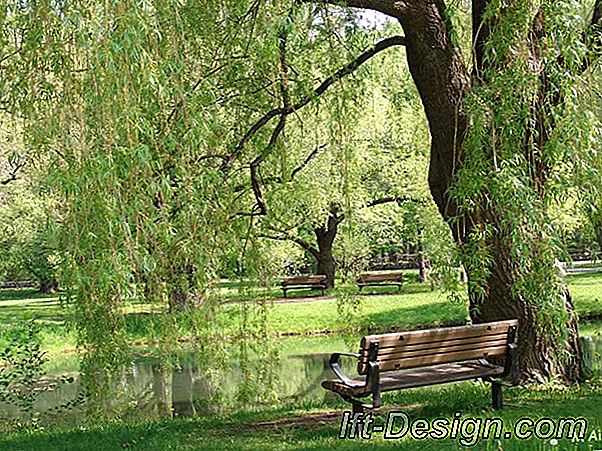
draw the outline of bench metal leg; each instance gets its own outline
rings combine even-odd
[[[492,391],[492,405],[493,409],[498,410],[502,410],[503,406],[502,387],[502,385],[496,382],[492,382],[492,387],[491,385]]]
[[[353,414],[360,413],[364,413],[364,408],[362,404],[357,402],[353,402],[352,405],[352,412]]]

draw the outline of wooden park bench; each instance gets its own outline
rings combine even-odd
[[[361,339],[359,354],[335,353],[330,356],[330,366],[338,379],[321,382],[324,388],[334,392],[352,404],[354,412],[381,407],[381,393],[391,391],[473,379],[482,379],[492,383],[492,404],[494,409],[502,409],[502,385],[518,385],[517,348],[517,320],[507,320],[483,324],[366,336]],[[351,378],[344,373],[339,364],[341,355],[357,358],[357,377]],[[364,404],[361,398],[372,396],[372,404]],[[502,379],[508,376],[511,382]]]
[[[34,287],[34,283],[31,281],[7,281],[9,282],[5,282],[0,285],[0,289],[13,289],[30,288]]]
[[[357,285],[361,291],[364,286],[384,286],[388,285],[393,286],[398,286],[400,291],[403,283],[402,273],[398,272],[390,272],[388,273],[364,273],[360,274],[356,281]]]
[[[322,296],[326,287],[326,275],[316,275],[314,276],[299,276],[285,277],[281,284],[281,288],[283,291],[284,297],[287,297],[287,290],[296,289],[322,289]]]

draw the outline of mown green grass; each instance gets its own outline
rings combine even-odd
[[[582,273],[567,276],[567,281],[569,285],[569,290],[574,301],[576,310],[581,318],[597,318],[602,319],[602,272],[593,272],[591,273]]]
[[[393,449],[426,450],[432,449],[531,450],[589,450],[602,448],[602,437],[597,441],[575,443],[562,438],[557,445],[534,437],[525,441],[516,439],[480,440],[469,448],[460,445],[460,437],[470,442],[472,435],[469,430],[458,434],[457,439],[431,440],[416,440],[408,436],[397,440],[385,440],[376,432],[369,441],[337,439],[342,411],[348,407],[342,402],[333,398],[321,405],[308,405],[298,409],[280,408],[258,412],[243,412],[229,417],[205,416],[192,418],[134,423],[105,423],[84,428],[55,428],[39,432],[14,431],[0,438],[0,450],[22,451],[37,450],[82,450],[91,451],[127,449],[154,450],[311,450],[341,449],[345,450],[368,449],[386,450]],[[511,430],[518,419],[527,417],[535,421],[543,417],[555,420],[570,417],[583,417],[589,422],[586,438],[602,428],[602,386],[599,382],[580,387],[568,388],[555,386],[537,387],[522,387],[506,390],[504,411],[492,411],[489,405],[489,385],[484,383],[467,382],[404,391],[384,396],[384,408],[376,416],[375,424],[382,424],[389,410],[403,411],[413,420],[420,418],[428,419],[445,418],[451,423],[456,412],[460,412],[460,419],[475,418],[502,418],[505,430]]]
[[[579,331],[581,335],[602,336],[602,321],[587,321],[579,324]]]
[[[400,293],[393,287],[372,288],[365,293],[357,293],[359,309],[351,318],[342,318],[339,308],[342,303],[334,296],[319,299],[295,298],[286,303],[272,300],[270,292],[262,292],[266,297],[268,330],[277,335],[300,334],[315,332],[336,332],[352,328],[357,331],[373,331],[398,330],[431,326],[461,324],[468,319],[466,303],[450,302],[441,290],[431,291],[428,285],[409,281]],[[44,349],[52,353],[59,353],[75,347],[76,339],[75,329],[70,319],[70,308],[60,303],[58,298],[35,298],[36,293],[31,290],[0,290],[0,346],[6,343],[14,326],[25,319],[34,318],[42,324],[41,335]],[[602,273],[583,273],[566,277],[578,314],[582,320],[602,318]],[[128,337],[132,342],[142,344],[146,342],[160,339],[164,330],[162,309],[152,309],[147,305],[133,304],[126,310],[126,329]],[[224,305],[217,321],[223,322],[226,333],[235,335],[238,329],[232,326],[250,303],[231,302]],[[190,335],[190,328],[185,317],[181,319],[177,333],[183,337]],[[243,294],[231,294],[226,299],[232,301]],[[235,283],[226,289],[232,291]]]
[[[424,441],[407,439],[387,441],[378,433],[368,442],[337,439],[339,415],[348,406],[334,396],[324,401],[293,407],[289,406],[253,412],[244,412],[228,417],[207,416],[185,419],[131,423],[104,423],[86,428],[51,427],[46,431],[13,431],[0,437],[0,450],[106,450],[127,448],[147,450],[244,450],[401,449],[465,449],[458,440]],[[445,417],[451,420],[454,412],[462,412],[462,418],[473,417],[481,418],[501,416],[507,426],[522,417],[539,418],[586,417],[590,424],[590,430],[598,430],[600,441],[592,444],[575,444],[565,440],[554,446],[538,439],[521,440],[482,441],[474,445],[476,449],[497,450],[602,449],[602,383],[596,380],[581,387],[565,388],[555,386],[514,388],[505,391],[506,408],[500,415],[489,408],[489,386],[470,382],[411,390],[384,395],[385,409],[403,409],[412,419]],[[449,302],[441,291],[431,292],[427,286],[409,282],[400,295],[387,288],[373,290],[374,294],[361,296],[360,310],[351,324],[341,321],[336,298],[312,301],[297,299],[289,303],[275,303],[268,310],[269,330],[281,333],[303,333],[317,331],[338,331],[348,326],[367,330],[395,328],[402,329],[464,322],[467,318],[466,305]],[[9,338],[9,329],[23,319],[36,318],[41,322],[44,347],[57,354],[75,346],[74,326],[69,322],[69,310],[54,299],[37,299],[18,292],[14,300],[4,297],[0,302],[0,340]],[[581,334],[599,334],[602,329],[602,304],[599,296],[602,286],[602,273],[588,273],[569,276],[570,289],[578,312],[582,317],[595,320],[582,323]],[[160,338],[162,330],[160,313],[152,314],[142,306],[134,305],[128,313],[126,325],[130,338],[142,341]],[[346,341],[342,334],[311,339],[312,352],[330,352],[344,349]],[[305,353],[307,345],[303,338],[282,338],[283,354]],[[224,305],[222,322],[233,321],[245,307],[241,302]],[[184,319],[180,325],[183,334],[190,331]],[[380,413],[378,421],[383,421],[384,413]]]

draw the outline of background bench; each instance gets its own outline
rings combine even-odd
[[[287,297],[287,290],[296,289],[322,289],[322,295],[324,295],[324,291],[326,287],[326,275],[316,275],[314,276],[300,276],[286,277],[281,283],[281,288],[283,291],[284,297]]]
[[[381,392],[480,378],[492,382],[492,404],[494,409],[502,409],[502,385],[514,385],[518,384],[517,351],[517,319],[482,324],[408,332],[366,336],[361,339],[359,354],[335,353],[330,356],[330,367],[339,379],[322,382],[323,387],[338,394],[352,404],[354,412],[381,407]],[[340,356],[356,357],[358,377],[351,378],[344,373],[339,364]],[[372,395],[372,404],[365,404],[359,399]],[[510,375],[510,383],[500,380]]]
[[[0,289],[15,289],[26,288],[30,288],[34,287],[34,282],[30,281],[8,281],[1,284],[0,285]]]
[[[360,290],[365,286],[384,286],[389,285],[394,286],[398,286],[400,291],[403,283],[402,277],[402,273],[398,272],[390,272],[388,273],[363,273],[357,278],[356,283]]]

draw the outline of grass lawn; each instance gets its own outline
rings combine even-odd
[[[359,310],[350,321],[342,320],[338,308],[339,304],[335,296],[318,299],[297,298],[285,303],[279,301],[272,303],[270,296],[277,294],[278,290],[268,292],[266,302],[270,307],[267,312],[268,329],[277,335],[298,334],[313,332],[338,332],[351,326],[357,330],[369,330],[382,331],[464,323],[468,318],[466,304],[450,302],[442,291],[430,291],[428,286],[413,281],[406,284],[400,294],[392,287],[374,288],[359,296]],[[24,319],[35,318],[43,325],[41,333],[44,349],[57,354],[75,346],[76,335],[74,327],[69,322],[69,308],[62,305],[57,297],[41,298],[31,290],[0,290],[0,346],[7,341],[12,326]],[[568,276],[567,278],[577,311],[582,319],[602,319],[602,273],[583,273]],[[129,338],[134,342],[141,343],[161,336],[161,310],[154,312],[148,305],[134,304],[128,307],[126,318],[126,326]],[[219,318],[226,328],[234,323],[232,319],[239,317],[250,304],[234,302],[223,305]],[[188,336],[190,332],[185,321],[181,322],[180,336]],[[233,289],[230,285],[226,290],[230,293],[226,299],[238,299],[239,295],[232,294]],[[237,333],[236,329],[231,329],[231,334]]]
[[[548,439],[544,440],[533,437],[525,441],[516,438],[493,440],[479,440],[472,444],[475,436],[469,428],[459,431],[456,438],[435,439],[419,440],[410,438],[409,433],[402,439],[385,440],[381,433],[374,433],[369,440],[337,439],[341,416],[347,405],[334,398],[319,406],[308,405],[300,410],[285,408],[256,412],[245,412],[229,417],[203,416],[132,424],[122,423],[106,423],[85,428],[72,429],[56,428],[39,432],[15,431],[0,437],[0,450],[13,451],[43,450],[47,451],[70,450],[94,451],[127,449],[156,450],[311,450],[339,449],[346,450],[366,449],[389,450],[398,449],[421,450],[433,449],[532,450],[589,450],[602,449],[602,385],[598,382],[585,387],[568,389],[561,387],[523,387],[506,390],[504,411],[492,411],[489,406],[489,384],[466,382],[399,392],[384,397],[384,408],[375,417],[375,424],[384,424],[388,410],[404,411],[411,420],[445,418],[451,423],[457,411],[461,421],[470,418],[482,419],[499,417],[503,420],[504,431],[511,431],[519,418],[530,418],[535,422],[541,418],[586,418],[588,426],[585,436],[594,440],[578,444],[561,438],[556,445]],[[473,445],[468,448],[460,444],[460,438]]]
[[[341,413],[348,405],[333,396],[323,400],[295,406],[281,404],[278,408],[264,408],[257,412],[243,412],[227,417],[206,416],[134,423],[120,422],[93,424],[85,428],[68,428],[57,426],[41,431],[16,430],[0,436],[0,450],[106,450],[127,448],[146,450],[267,450],[378,449],[468,449],[460,444],[459,438],[471,439],[470,430],[454,439],[438,440],[418,440],[407,437],[397,440],[384,440],[381,434],[374,434],[369,441],[337,439]],[[404,411],[412,419],[423,418],[430,420],[441,417],[452,420],[455,412],[461,412],[461,419],[502,417],[506,431],[521,417],[544,418],[585,417],[589,423],[588,438],[594,430],[597,441],[576,444],[563,439],[556,445],[534,438],[528,440],[508,439],[480,441],[474,445],[478,449],[495,450],[602,449],[602,381],[596,380],[581,387],[539,386],[505,389],[505,409],[501,414],[490,409],[489,386],[482,383],[468,382],[410,390],[384,395],[384,409],[376,416],[376,424],[382,423],[390,409]],[[403,329],[465,322],[467,317],[465,304],[448,302],[443,293],[414,282],[406,285],[400,295],[393,288],[373,289],[372,294],[360,296],[360,311],[347,326],[367,330]],[[61,305],[58,298],[40,298],[28,290],[4,290],[0,295],[0,345],[9,338],[11,327],[25,318],[35,318],[41,322],[44,347],[56,355],[75,346],[75,331],[69,320],[69,309]],[[267,301],[269,330],[280,333],[304,333],[316,331],[339,331],[345,327],[339,316],[336,297],[324,299],[296,299],[286,303]],[[584,273],[567,277],[578,314],[592,321],[582,322],[582,333],[599,334],[602,329],[601,273]],[[160,314],[154,315],[144,305],[133,305],[126,316],[126,326],[130,337],[141,342],[160,336]],[[344,346],[342,334],[313,339],[312,352],[331,352]],[[221,320],[230,322],[253,304],[235,302],[223,305]],[[285,354],[303,353],[307,345],[304,338],[281,339]],[[186,321],[182,321],[182,335],[187,333]]]

